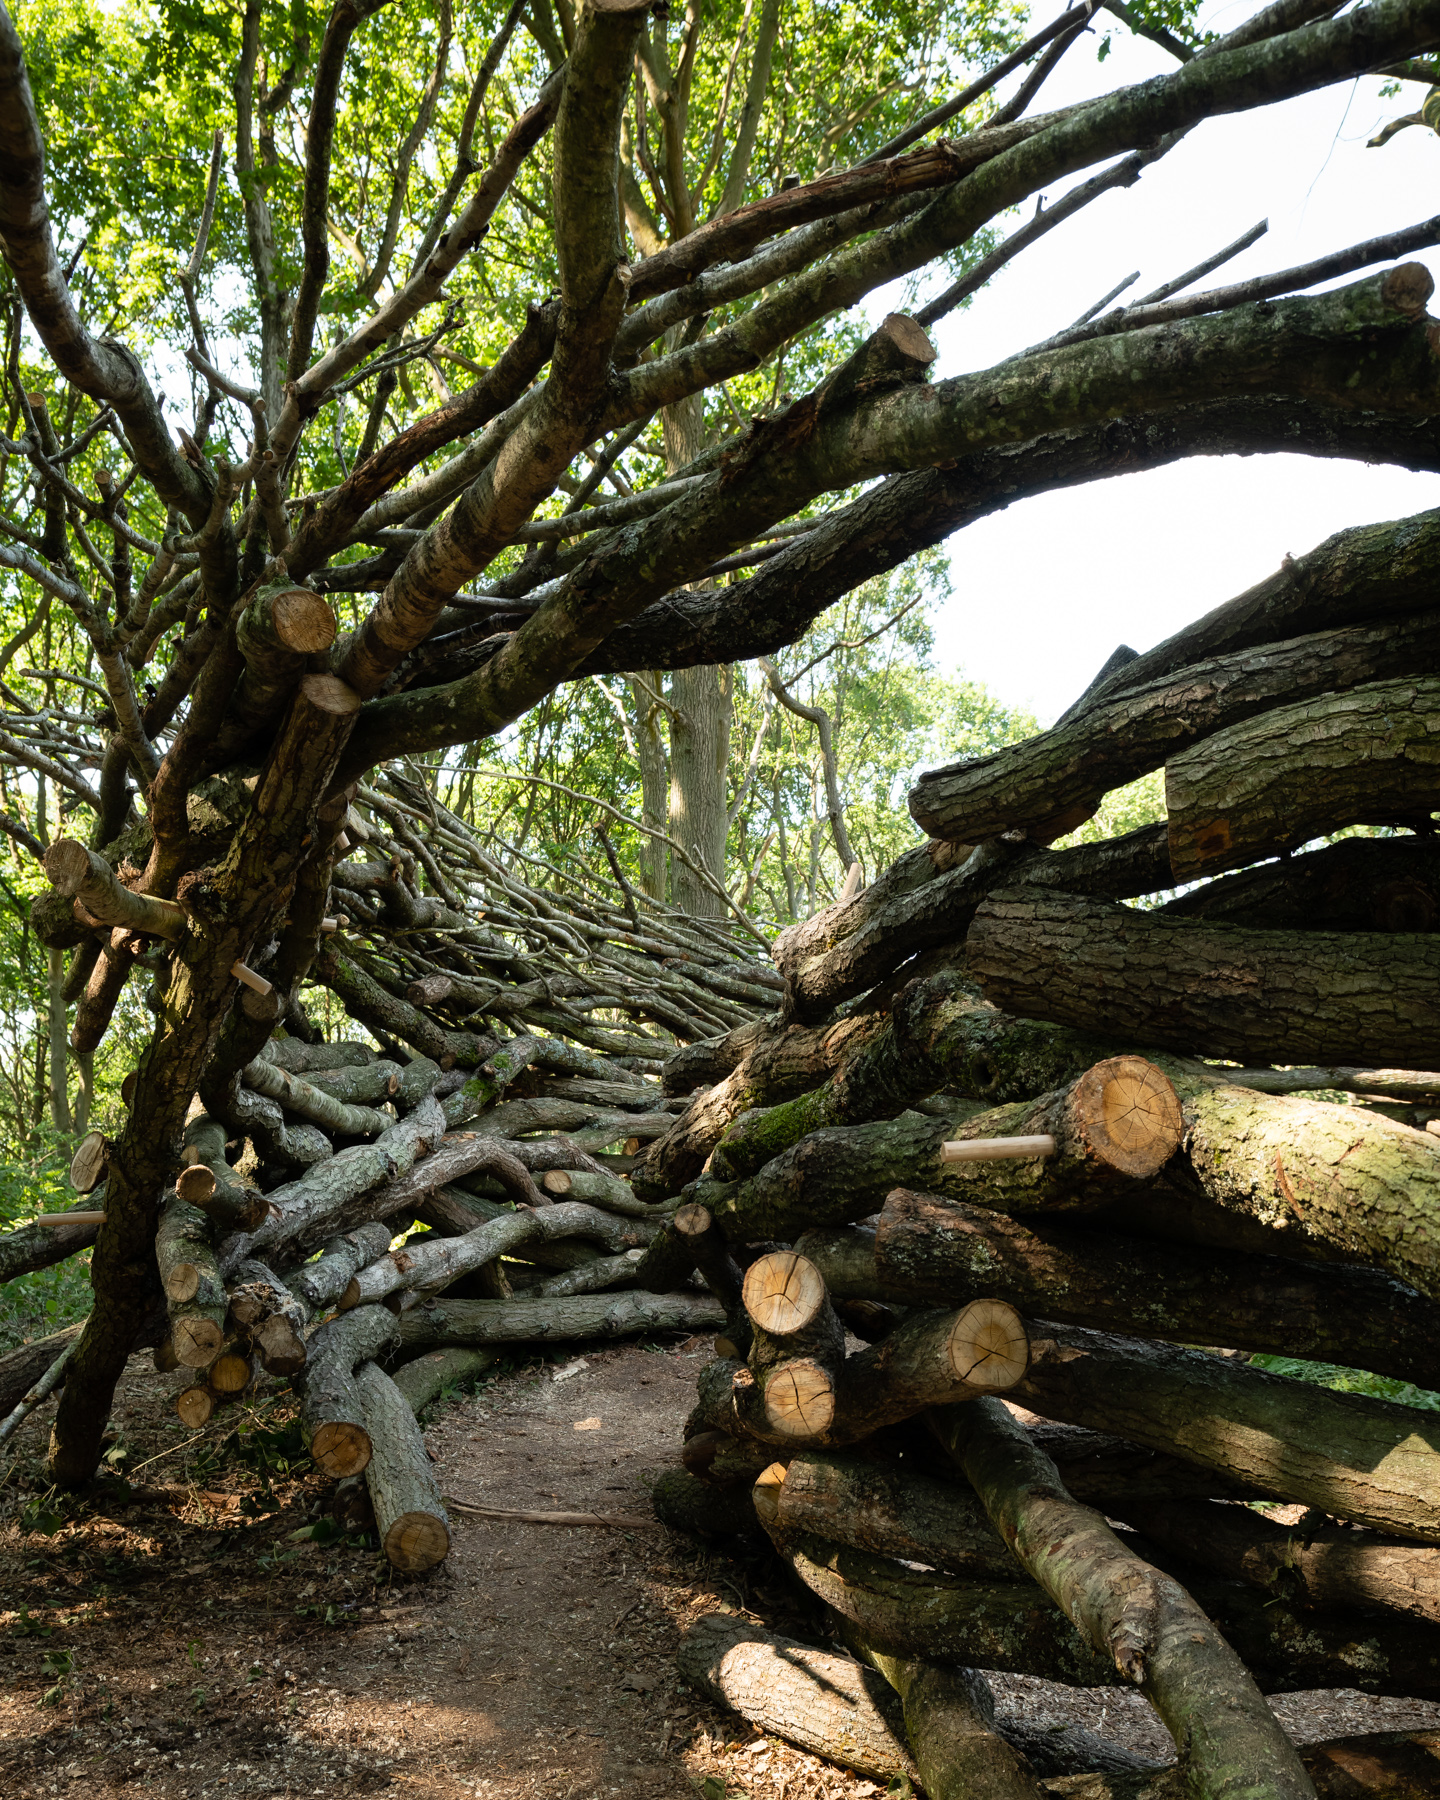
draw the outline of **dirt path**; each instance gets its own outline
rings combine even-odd
[[[11,1511],[0,1533],[0,1796],[20,1800],[66,1795],[134,1800],[389,1793],[421,1800],[626,1800],[861,1799],[882,1789],[765,1739],[677,1688],[672,1655],[681,1630],[703,1611],[743,1609],[775,1629],[806,1635],[806,1624],[766,1563],[705,1551],[649,1525],[629,1529],[563,1528],[454,1516],[455,1548],[441,1572],[420,1582],[388,1582],[375,1554],[326,1535],[325,1486],[293,1458],[287,1399],[276,1396],[192,1439],[167,1410],[165,1386],[137,1358],[120,1394],[121,1461],[139,1487],[139,1504],[78,1508],[64,1521],[38,1484],[47,1423],[26,1426],[0,1499]],[[509,1509],[586,1510],[648,1518],[648,1478],[673,1461],[708,1341],[660,1349],[625,1346],[512,1371],[436,1408],[427,1435],[445,1491],[460,1501]],[[1440,1724],[1440,1707],[1350,1695],[1288,1696],[1277,1708],[1299,1738]],[[1153,1754],[1164,1754],[1166,1737],[1140,1696],[1112,1691],[1065,1698],[1067,1715]],[[1043,1682],[998,1678],[1000,1708],[1058,1722],[1061,1693]]]

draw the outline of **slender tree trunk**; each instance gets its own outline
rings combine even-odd
[[[664,709],[661,703],[663,671],[651,671],[642,679],[632,680],[631,686],[636,715],[636,742],[642,792],[642,823],[651,830],[665,831],[670,773],[663,726]],[[649,898],[663,904],[668,896],[667,869],[668,853],[664,844],[651,837],[643,837],[638,852],[641,888]]]
[[[66,1009],[64,1000],[65,956],[63,949],[51,948],[49,952],[49,971],[48,996],[49,1106],[52,1125],[58,1133],[67,1133],[72,1129],[67,1090],[66,1054]]]
[[[675,710],[671,719],[670,833],[719,883],[724,882],[727,829],[726,790],[734,674],[729,665],[708,665],[675,673],[671,683]],[[674,872],[675,900],[682,910],[694,917],[722,918],[728,911],[720,896],[701,883],[692,870],[677,862]]]
[[[731,665],[708,665],[676,671],[671,683],[669,834],[720,883],[724,882],[728,826],[726,777],[728,768],[734,680]],[[703,397],[692,396],[664,410],[661,420],[670,472],[692,461],[705,447]],[[673,871],[674,900],[685,913],[700,918],[722,918],[728,913],[722,899],[703,884],[689,868],[677,861]]]

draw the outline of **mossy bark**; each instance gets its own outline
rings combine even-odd
[[[873,1240],[857,1239],[852,1246],[844,1277],[847,1292],[861,1289],[868,1249],[871,1297],[906,1305],[959,1305],[985,1294],[1003,1299],[1029,1315],[1097,1328],[1333,1363],[1440,1388],[1440,1306],[1378,1270],[1347,1264],[1304,1262],[1234,1251],[1197,1249],[1181,1254],[1172,1246],[1106,1228],[1074,1229],[1040,1219],[1027,1224],[963,1202],[896,1188],[887,1198]],[[1143,1222],[1143,1200],[1132,1211]]]
[[[1037,1356],[1010,1396],[1043,1416],[1106,1431],[1180,1458],[1278,1498],[1296,1501],[1379,1530],[1440,1544],[1440,1414],[1306,1383],[1201,1352],[1065,1326],[1055,1326],[1055,1350]]]
[[[1077,1503],[1063,1486],[1055,1466],[998,1401],[980,1400],[965,1408],[946,1409],[931,1416],[936,1434],[975,1488],[996,1530],[1023,1566],[1100,1654],[1110,1656],[1123,1678],[1139,1687],[1170,1731],[1196,1800],[1311,1800],[1312,1789],[1294,1750],[1234,1651],[1185,1589],[1119,1539],[1099,1514]]]

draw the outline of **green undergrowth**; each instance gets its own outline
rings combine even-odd
[[[49,1268],[24,1274],[0,1286],[0,1354],[37,1337],[47,1335],[84,1317],[91,1307],[90,1252],[85,1250]],[[0,1231],[8,1231],[43,1212],[62,1210],[77,1198],[64,1179],[70,1148],[68,1140],[64,1148],[45,1147],[33,1157],[0,1160]]]
[[[1326,1363],[1317,1363],[1279,1356],[1255,1355],[1250,1358],[1251,1365],[1269,1372],[1309,1382],[1341,1392],[1360,1394],[1420,1409],[1440,1411],[1440,1393],[1421,1388],[1410,1382]]]

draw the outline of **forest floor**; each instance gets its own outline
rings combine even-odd
[[[57,1501],[40,1474],[49,1418],[29,1422],[0,1467],[0,1793],[12,1800],[68,1795],[133,1800],[380,1793],[423,1800],[694,1800],[861,1800],[882,1788],[768,1739],[678,1687],[672,1653],[687,1623],[712,1610],[740,1611],[774,1629],[813,1638],[813,1628],[764,1555],[707,1550],[646,1523],[630,1529],[570,1528],[483,1520],[455,1512],[453,1554],[431,1577],[391,1580],[377,1553],[331,1531],[327,1485],[300,1453],[290,1397],[278,1382],[193,1435],[182,1428],[147,1356],[133,1359],[118,1397],[112,1465],[125,1476],[99,1501]],[[460,1501],[510,1509],[591,1510],[649,1520],[648,1481],[673,1462],[709,1341],[615,1347],[501,1367],[474,1392],[445,1398],[430,1409],[427,1439],[445,1492]],[[1140,1695],[1109,1690],[1081,1695],[1022,1678],[995,1677],[998,1705],[1043,1723],[1080,1722],[1152,1755],[1167,1755],[1168,1738]],[[1440,1725],[1440,1706],[1329,1692],[1282,1698],[1276,1708],[1297,1739]]]

